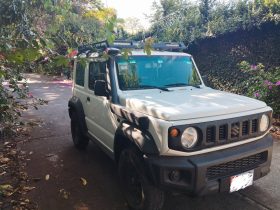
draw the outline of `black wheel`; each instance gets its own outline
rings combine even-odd
[[[81,127],[78,121],[78,118],[76,112],[73,112],[71,116],[71,127],[72,139],[75,146],[77,148],[81,150],[83,150],[87,148],[88,144],[89,141],[87,137],[83,135]]]
[[[121,184],[124,190],[124,193],[129,206],[135,210],[158,210],[162,209],[164,202],[164,192],[155,187],[151,185],[145,173],[145,167],[143,163],[143,158],[141,154],[138,149],[134,148],[125,148],[121,153],[118,166],[120,179]]]

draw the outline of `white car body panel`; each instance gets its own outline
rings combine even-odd
[[[250,98],[238,95],[220,91],[209,88],[202,84],[201,88],[191,87],[184,87],[168,88],[172,91],[167,92],[156,89],[151,89],[124,91],[120,90],[118,82],[116,80],[117,93],[119,97],[120,104],[124,109],[139,113],[149,118],[150,124],[148,130],[153,137],[161,156],[188,156],[211,152],[248,143],[248,142],[255,141],[263,137],[263,136],[201,150],[194,152],[185,152],[172,150],[168,148],[168,130],[171,126],[192,124],[197,123],[227,119],[271,111],[271,109],[263,102]],[[95,96],[93,91],[88,88],[88,82],[87,78],[88,72],[88,64],[85,71],[85,83],[84,87],[79,86],[74,83],[73,94],[81,100],[86,117],[86,122],[90,135],[97,139],[101,144],[114,154],[114,137],[119,124],[117,120],[117,116],[112,113],[110,109],[110,101],[105,97]],[[186,56],[190,57],[191,55],[183,53],[173,52],[158,52],[152,51],[152,55],[175,56]],[[142,50],[136,50],[131,53],[136,56],[147,56]],[[115,78],[117,78],[117,73],[114,71]],[[90,102],[87,101],[87,97],[90,97]],[[75,80],[75,73],[73,79]]]
[[[205,87],[200,88],[190,87],[185,88],[177,88],[172,91],[166,92],[155,89],[136,91],[125,91],[120,97],[121,105],[130,109],[156,118],[168,121],[174,121],[192,119],[237,113],[260,109],[266,107],[265,103],[254,99],[234,94],[224,92]]]

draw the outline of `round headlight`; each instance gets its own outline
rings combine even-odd
[[[263,114],[260,121],[260,131],[263,132],[267,130],[269,126],[269,117],[265,114]]]
[[[185,130],[182,134],[181,141],[182,146],[187,149],[194,147],[198,140],[198,134],[196,129],[192,127],[190,127],[186,129]]]

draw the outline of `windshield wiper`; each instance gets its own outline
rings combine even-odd
[[[156,86],[148,85],[141,85],[138,87],[143,88],[152,88],[159,89],[163,91],[170,91],[168,88]]]
[[[194,84],[194,85],[183,83],[175,83],[173,84],[168,84],[164,86],[167,87],[179,87],[186,86],[190,86],[198,88],[201,88],[200,85]]]
[[[188,86],[188,84],[184,83],[174,83],[172,84],[168,84],[164,86],[167,87],[177,87],[184,86]]]

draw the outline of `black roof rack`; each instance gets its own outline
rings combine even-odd
[[[186,46],[181,42],[182,43],[168,42],[159,42],[161,43],[157,43],[153,44],[153,49],[163,51],[169,51],[180,52],[186,50]]]
[[[97,42],[89,45],[85,45],[78,47],[78,55],[85,53],[86,54],[94,52],[102,52],[108,49],[108,50],[112,50],[131,49],[143,49],[145,44],[145,43],[137,41],[135,41],[115,40],[113,44],[109,44],[107,40],[99,42]],[[168,42],[162,42],[158,43],[154,43],[152,47],[154,50],[163,51],[181,52],[185,50],[186,46],[182,43]]]

